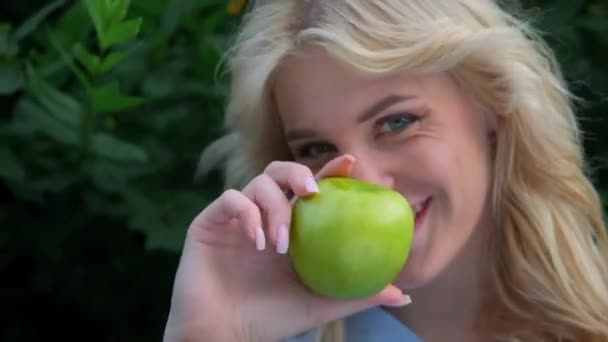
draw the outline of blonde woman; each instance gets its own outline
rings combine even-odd
[[[227,114],[228,135],[209,147],[203,157],[203,165],[208,168],[226,160],[227,190],[191,222],[175,281],[164,341],[419,341],[608,341],[608,240],[597,193],[586,174],[579,132],[568,92],[552,54],[525,23],[493,1],[485,0],[269,0],[258,3],[248,15],[230,58],[232,85]],[[416,206],[416,229],[412,253],[395,282],[372,298],[350,301],[335,301],[310,294],[290,269],[286,253],[289,247],[290,203],[286,193],[304,196],[319,191],[314,180],[331,175],[350,176],[398,190]]]

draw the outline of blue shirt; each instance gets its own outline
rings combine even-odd
[[[422,340],[418,337],[409,329],[394,317],[379,307],[375,307],[355,314],[346,318],[345,323],[346,342],[422,342]],[[316,331],[312,331],[300,335],[289,338],[286,342],[311,342],[315,341],[315,335]]]

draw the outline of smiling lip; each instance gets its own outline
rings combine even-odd
[[[431,197],[430,197],[425,200],[416,204],[412,205],[412,207],[415,212],[415,231],[417,231],[423,226],[422,224],[425,220],[427,212],[431,202]]]

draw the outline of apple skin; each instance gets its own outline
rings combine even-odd
[[[394,280],[401,270],[408,258],[412,243],[414,228],[414,213],[408,201],[399,193],[381,186],[346,177],[332,177],[318,180],[320,192],[306,197],[298,198],[294,204],[290,237],[289,255],[294,269],[305,286],[314,293],[336,299],[354,299],[367,297],[378,293]]]

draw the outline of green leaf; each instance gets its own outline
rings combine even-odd
[[[117,139],[110,135],[103,133],[98,133],[93,136],[93,143],[92,148],[93,152],[99,156],[122,162],[144,162],[148,159],[146,152],[137,146],[121,140]]]
[[[100,60],[99,56],[89,53],[85,47],[81,43],[77,43],[72,50],[74,55],[79,62],[92,74],[97,74],[100,64]]]
[[[190,17],[198,17],[199,25],[201,18],[197,15],[191,15],[194,13],[201,13],[205,17],[220,10],[224,14],[228,14],[225,12],[226,0],[208,0],[204,1],[192,0],[166,0],[162,12],[158,13],[162,16],[159,29],[165,34],[172,36],[186,21],[191,21]],[[145,0],[139,0],[142,2]]]
[[[125,198],[131,214],[129,218],[129,226],[132,230],[144,233],[146,240],[146,250],[163,250],[177,252],[181,249],[190,220],[212,199],[199,193],[188,191],[179,191],[158,195],[138,192],[131,189],[125,192]]]
[[[226,21],[226,17],[223,11],[216,11],[218,12],[213,12],[208,15],[203,22],[198,24],[201,26],[195,26],[193,29],[200,27],[205,35],[212,35],[217,31],[221,24],[222,24]],[[197,20],[196,18],[192,18],[196,25]]]
[[[221,58],[222,53],[220,43],[216,38],[206,37],[201,39],[198,45],[198,58],[201,62],[197,67],[198,71],[202,74],[203,79],[212,80],[214,79],[214,75],[216,71],[216,67]]]
[[[77,183],[81,180],[81,176],[76,171],[72,170],[65,170],[64,172],[52,174],[32,182],[32,185],[39,191],[59,193],[65,191],[69,187]]]
[[[56,0],[46,5],[40,9],[37,13],[32,16],[18,27],[15,31],[13,37],[14,42],[16,43],[30,34],[35,31],[42,22],[52,13],[60,7],[64,5],[65,0]]]
[[[181,226],[170,226],[155,224],[148,229],[145,233],[146,237],[145,246],[148,251],[159,250],[173,252],[181,251],[187,230],[187,225]]]
[[[116,44],[124,42],[136,36],[140,31],[142,22],[142,18],[133,19],[123,22],[122,21],[126,16],[128,8],[130,4],[130,0],[85,0],[88,12],[92,19],[97,33],[98,40],[102,49],[104,50]]]
[[[13,152],[7,147],[0,147],[0,177],[2,177],[8,181],[14,181],[21,182],[25,180],[26,176],[25,169],[19,161],[15,156]]]
[[[168,251],[177,252],[182,249],[186,232],[192,217],[194,217],[213,200],[208,193],[206,194],[197,193],[192,191],[180,191],[172,193],[163,206],[163,214],[161,218],[164,223],[164,227],[152,226],[153,229],[146,230],[146,248],[149,250],[159,249]]]
[[[18,54],[18,47],[15,43],[11,38],[11,23],[4,23],[0,22],[0,56],[13,57]]]
[[[102,60],[96,55],[90,53],[82,44],[78,43],[73,48],[73,52],[80,63],[84,65],[89,72],[94,75],[104,74],[112,69],[113,67],[122,62],[127,58],[130,52],[128,51],[115,51],[110,53]]]
[[[9,95],[13,93],[22,88],[24,83],[24,79],[22,71],[16,67],[8,65],[0,65],[0,95]]]
[[[111,70],[113,67],[122,62],[129,56],[128,52],[120,51],[116,51],[111,53],[101,62],[101,66],[99,68],[99,73],[103,74]]]
[[[169,2],[173,0],[133,0],[131,4],[131,8],[135,9],[138,13],[142,13],[148,17],[154,17],[158,18],[165,14],[168,8]],[[219,0],[224,1],[226,0]]]
[[[6,34],[8,35],[11,31],[12,27],[11,23],[4,22],[0,22],[0,34]]]
[[[76,127],[80,126],[82,110],[82,106],[74,99],[68,95],[61,92],[39,77],[35,69],[29,65],[27,65],[26,69],[28,76],[28,89],[41,104],[57,119],[69,125]]]
[[[85,88],[88,89],[90,88],[90,84],[88,80],[80,68],[74,62],[72,57],[63,47],[61,43],[58,39],[54,34],[54,33],[47,28],[47,33],[51,44],[60,54],[61,58],[64,62],[70,69]]]
[[[39,105],[31,98],[25,97],[17,104],[16,111],[16,119],[19,124],[18,129],[27,134],[29,130],[35,131],[39,131],[50,138],[57,142],[68,145],[78,145],[79,141],[78,134],[76,128],[66,124],[50,115]]]
[[[83,42],[88,40],[88,36],[92,28],[94,29],[91,18],[87,14],[83,1],[74,1],[70,8],[62,11],[62,16],[54,24],[54,32],[59,36],[60,40],[64,46],[72,46],[79,42]]]
[[[126,17],[128,9],[130,5],[130,0],[103,0],[103,8],[105,17],[108,23],[112,24],[113,23],[117,23],[122,21]]]
[[[104,159],[96,159],[82,169],[92,182],[101,192],[108,193],[118,193],[127,188],[127,182],[128,174],[122,169],[116,166],[116,164]]]
[[[93,22],[98,39],[101,40],[105,30],[106,24],[104,16],[104,13],[101,1],[97,0],[84,0],[86,7],[87,11]]]
[[[132,96],[128,96],[120,94],[119,85],[117,81],[113,81],[100,87],[92,88],[90,93],[92,106],[93,111],[97,113],[106,113],[115,112],[138,106],[144,102],[143,98]]]
[[[84,0],[88,11],[94,22],[94,24],[99,35],[101,37],[108,27],[112,25],[120,22],[126,17],[130,2],[129,0]]]
[[[167,62],[163,67],[149,73],[144,79],[142,83],[142,92],[144,96],[160,98],[167,97],[180,91],[178,89],[182,87],[185,80],[183,76],[184,73],[182,65],[176,65],[175,61]]]
[[[104,31],[101,37],[101,45],[102,49],[106,49],[116,44],[124,42],[135,37],[140,31],[142,22],[142,18],[136,18],[123,22],[115,24]]]

